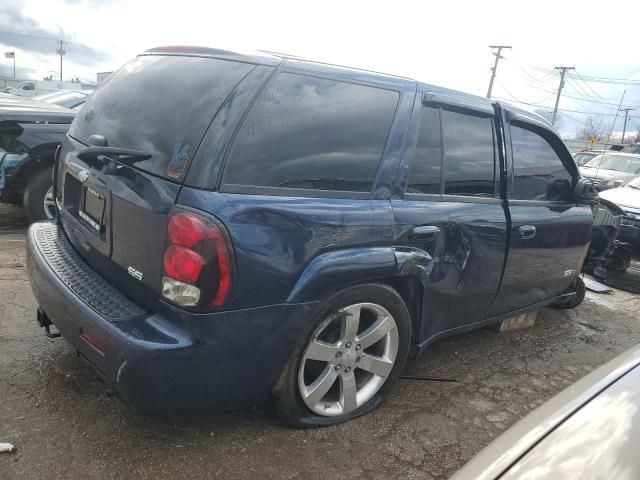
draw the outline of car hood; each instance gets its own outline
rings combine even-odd
[[[508,430],[483,450],[452,477],[451,480],[493,480],[500,478],[520,460],[527,452],[535,452],[536,446],[553,432],[560,429],[570,417],[588,406],[594,400],[603,396],[609,387],[640,365],[640,346],[636,346],[594,371],[571,386],[531,413]]]
[[[583,167],[585,166],[579,168],[581,175],[585,177],[593,179],[595,178],[603,180],[603,181],[608,180],[616,179],[623,180],[629,179],[635,176],[636,174],[605,169],[601,169],[590,167]]]
[[[77,112],[74,110],[49,104],[45,102],[38,102],[38,104],[28,105],[0,105],[0,121],[7,120],[22,122],[68,123],[71,123]]]
[[[624,209],[626,207],[638,210],[640,210],[640,190],[627,187],[620,187],[600,192],[599,196],[612,202]]]

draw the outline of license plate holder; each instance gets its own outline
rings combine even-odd
[[[101,193],[95,190],[90,187],[84,186],[82,193],[79,211],[79,217],[83,220],[96,232],[100,234],[104,233],[105,230],[106,204],[105,196]]]

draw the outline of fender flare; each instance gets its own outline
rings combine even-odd
[[[322,254],[314,258],[303,271],[287,299],[287,303],[298,303],[316,301],[320,300],[345,287],[367,282],[392,279],[403,277],[413,277],[424,286],[428,283],[429,274],[432,268],[433,260],[429,254],[423,250],[405,247],[366,247],[333,251]]]

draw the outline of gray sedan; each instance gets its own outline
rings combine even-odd
[[[637,449],[640,444],[640,347],[635,347],[582,379],[527,416],[497,439],[454,475],[453,480],[536,479],[597,479],[636,480],[640,478],[640,456]]]

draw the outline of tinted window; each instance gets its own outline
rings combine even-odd
[[[274,79],[251,109],[238,134],[229,157],[224,181],[228,184],[290,188],[369,192],[371,189],[390,129],[399,95],[392,91],[291,73],[281,73]]]
[[[152,155],[151,159],[134,162],[136,167],[160,176],[178,180],[182,178],[195,151],[214,115],[232,89],[250,69],[253,65],[229,61],[192,57],[150,55],[137,57],[113,74],[87,100],[72,126],[70,135],[84,142],[93,134],[103,135],[110,146],[137,149]]]
[[[479,196],[494,196],[494,155],[493,126],[491,118],[476,116],[451,111],[441,110],[445,150],[445,194]]]
[[[528,200],[565,200],[570,192],[571,184],[571,176],[552,147],[543,137],[529,130],[515,126],[511,126],[511,137],[513,153],[514,173],[514,185],[513,198]]]
[[[440,188],[442,152],[441,147],[440,114],[439,110],[434,108],[426,107],[423,110],[423,114],[419,136],[411,167],[407,189],[407,193],[440,194]]]

